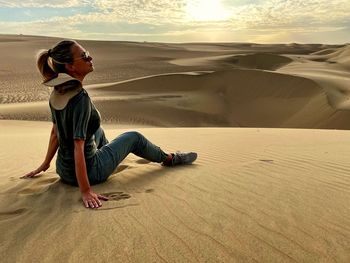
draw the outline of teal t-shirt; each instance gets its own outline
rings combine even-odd
[[[80,92],[69,100],[65,108],[61,110],[55,109],[49,102],[51,111],[53,124],[55,123],[57,127],[57,133],[59,145],[56,163],[56,171],[62,178],[70,182],[76,181],[74,155],[74,139],[81,139],[85,140],[85,146],[84,151],[87,169],[91,163],[97,149],[94,137],[95,133],[100,126],[100,114],[94,105],[85,89],[82,89]]]

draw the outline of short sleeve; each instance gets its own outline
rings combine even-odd
[[[88,125],[91,114],[91,102],[89,96],[84,94],[76,103],[73,107],[73,139],[86,139]]]

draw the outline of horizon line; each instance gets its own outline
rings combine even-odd
[[[313,42],[292,42],[264,43],[250,42],[218,41],[205,41],[183,42],[170,42],[154,41],[150,41],[120,40],[114,40],[92,39],[88,39],[74,38],[58,36],[40,35],[15,34],[3,33],[0,32],[0,36],[28,37],[46,38],[59,39],[70,39],[80,41],[85,41],[108,42],[119,42],[142,43],[153,43],[176,44],[244,44],[267,45],[313,45],[336,46],[343,46],[350,45],[350,42],[340,43],[335,43],[329,44]]]

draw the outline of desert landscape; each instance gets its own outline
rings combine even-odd
[[[101,114],[106,135],[110,140],[126,130],[137,130],[166,151],[197,151],[199,158],[193,165],[170,168],[129,155],[105,183],[93,187],[94,191],[111,197],[100,209],[90,210],[82,206],[79,189],[62,183],[56,173],[54,160],[46,172],[32,179],[19,179],[22,175],[36,168],[45,157],[52,124],[48,100],[51,90],[43,84],[35,63],[39,49],[48,49],[60,40],[60,38],[19,35],[0,35],[0,145],[0,221],[2,262],[350,262],[350,132],[350,45],[223,43],[167,43],[77,40],[91,53],[96,70],[85,79],[84,86]]]

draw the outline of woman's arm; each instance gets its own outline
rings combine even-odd
[[[22,178],[29,178],[33,177],[43,171],[46,171],[50,166],[51,161],[55,154],[57,150],[59,145],[58,144],[57,131],[56,124],[53,124],[50,136],[47,153],[46,152],[46,156],[42,164],[36,169],[32,171],[21,177]]]
[[[84,204],[86,208],[97,208],[103,205],[99,199],[108,200],[108,198],[93,192],[90,186],[88,178],[84,153],[84,148],[85,142],[84,140],[74,139],[74,149],[75,169],[76,175],[80,190],[82,195],[82,199]]]
[[[49,167],[51,162],[51,161],[56,153],[59,145],[58,143],[57,130],[56,124],[53,124],[53,126],[51,132],[48,149],[47,152],[44,162],[46,165],[47,163]]]

